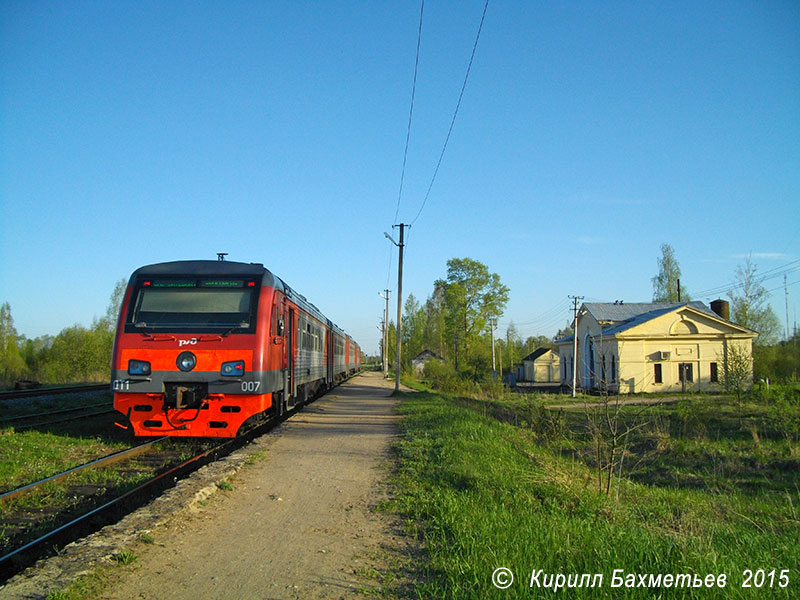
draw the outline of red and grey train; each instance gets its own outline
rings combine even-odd
[[[353,339],[328,319],[318,309],[261,264],[220,261],[176,261],[141,267],[132,274],[122,303],[112,357],[112,383],[115,409],[123,414],[137,436],[235,437],[244,422],[255,416],[279,416],[341,382],[360,367],[361,351]]]

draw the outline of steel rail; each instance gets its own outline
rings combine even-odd
[[[28,397],[50,395],[57,395],[92,391],[111,390],[111,383],[104,383],[102,384],[93,384],[77,386],[65,387],[35,388],[24,390],[13,390],[0,392],[0,400]]]
[[[4,426],[7,424],[24,420],[30,420],[43,417],[49,417],[53,415],[82,411],[89,409],[105,407],[109,406],[108,402],[105,403],[76,407],[26,415],[21,415],[13,417],[0,419],[0,427]]]
[[[15,431],[21,431],[38,427],[42,427],[52,425],[56,425],[72,421],[81,420],[87,418],[109,414],[116,412],[114,409],[109,407],[108,409],[102,411],[74,416],[69,418],[43,422],[38,422],[30,424],[18,426],[15,426]]]
[[[168,437],[163,437],[129,449],[123,450],[72,468],[67,470],[7,492],[0,495],[0,502],[4,502],[18,497],[31,492],[43,485],[61,480],[72,474],[86,469],[109,465],[128,459],[143,453],[150,449],[156,443],[168,439]]]

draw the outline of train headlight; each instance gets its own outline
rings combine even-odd
[[[180,371],[187,372],[193,370],[196,365],[196,358],[193,353],[188,351],[184,351],[179,354],[176,361],[176,364]]]
[[[226,362],[222,364],[221,369],[221,376],[242,376],[244,373],[244,360],[238,360],[236,361]]]
[[[128,361],[128,375],[138,375],[145,376],[151,374],[151,366],[149,362],[132,359]]]

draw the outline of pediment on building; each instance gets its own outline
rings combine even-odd
[[[756,337],[755,332],[726,320],[695,309],[690,306],[684,306],[637,324],[622,331],[617,332],[621,337],[651,336],[675,338],[690,336],[718,336],[723,335]]]

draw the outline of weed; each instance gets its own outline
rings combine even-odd
[[[80,576],[64,589],[54,591],[48,594],[45,600],[92,600],[102,595],[103,590],[105,590],[109,582],[110,568],[104,567],[99,567],[90,573],[85,575]]]
[[[249,466],[255,464],[267,455],[266,450],[260,450],[247,457],[245,461],[245,465]]]
[[[219,489],[225,491],[233,491],[234,487],[229,481],[225,480],[220,482],[216,484]]]
[[[122,551],[112,556],[115,563],[124,566],[132,564],[137,561],[137,557],[135,553],[128,551]]]

